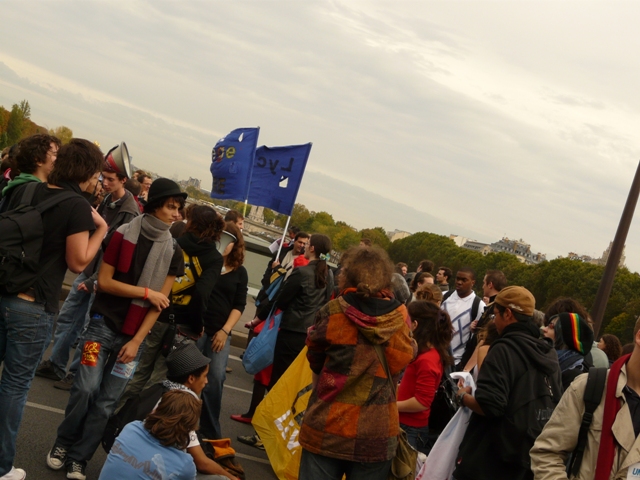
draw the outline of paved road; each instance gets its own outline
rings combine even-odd
[[[45,457],[55,440],[57,427],[62,420],[69,393],[53,388],[51,380],[36,377],[30,391],[17,443],[17,456],[15,465],[26,470],[28,480],[66,479],[64,472],[53,472],[46,467]],[[232,421],[229,417],[231,413],[243,413],[248,408],[252,386],[252,377],[245,373],[239,358],[242,351],[239,347],[232,347],[229,365],[234,371],[227,375],[223,399],[221,422],[223,433],[232,439],[232,443],[237,452],[238,459],[244,468],[248,480],[276,479],[264,452],[237,442],[236,435],[250,435],[253,431],[251,426]],[[87,467],[87,480],[97,480],[106,456],[101,446]],[[44,358],[49,356],[48,350]]]

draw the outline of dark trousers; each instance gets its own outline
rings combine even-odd
[[[307,333],[295,332],[287,330],[279,330],[274,352],[274,360],[269,389],[273,387],[303,349],[305,345]]]

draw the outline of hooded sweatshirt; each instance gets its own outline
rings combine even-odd
[[[196,275],[190,269],[185,267],[185,275],[176,279],[172,295],[172,308],[164,310],[159,321],[164,322],[168,321],[168,314],[172,312],[175,316],[176,323],[186,326],[196,335],[202,331],[203,323],[203,316],[206,310],[208,300],[214,287],[220,276],[223,264],[222,256],[217,250],[216,243],[199,243],[199,239],[191,232],[187,232],[176,240],[185,255],[191,257],[196,269]],[[186,284],[192,285],[185,289],[175,287]]]
[[[331,301],[319,310],[307,337],[308,357],[312,371],[319,375],[317,384],[311,395],[300,431],[299,442],[307,451],[336,459],[366,463],[387,461],[395,456],[399,423],[395,394],[373,345],[382,345],[394,385],[396,385],[399,375],[414,357],[417,349],[408,329],[406,307],[396,300],[387,298],[362,298],[352,292]]]
[[[6,186],[2,190],[2,194],[1,198],[4,199],[0,205],[0,212],[7,211],[11,196],[15,188],[26,183],[34,182],[42,182],[39,178],[34,175],[26,173],[21,173],[13,179],[8,182]]]
[[[512,396],[517,382],[527,370],[535,369],[546,375],[556,404],[562,395],[562,386],[560,369],[556,352],[550,344],[539,338],[539,329],[532,322],[517,322],[507,326],[502,333],[501,338],[507,338],[517,343],[519,351],[499,340],[493,343],[478,375],[475,397],[485,415],[473,413],[461,444],[454,476],[457,480],[516,480],[533,479],[531,470],[524,468],[519,464],[504,462],[502,458],[501,443],[509,442],[527,455],[532,446],[522,439],[503,439],[502,424],[511,409],[515,407],[512,403]]]

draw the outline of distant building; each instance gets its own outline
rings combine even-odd
[[[201,181],[198,179],[189,177],[189,178],[186,182],[186,186],[192,186],[198,189],[200,189]]]
[[[502,252],[514,255],[522,262],[526,264],[537,264],[546,260],[546,255],[541,253],[532,253],[530,245],[522,240],[511,240],[504,236],[502,239],[490,245],[493,252]]]
[[[410,232],[403,231],[399,230],[395,230],[391,232],[387,232],[388,239],[392,242],[405,238],[412,235]]]
[[[462,246],[462,248],[479,252],[484,256],[493,251],[490,245],[486,243],[480,242],[473,240],[467,240]]]
[[[255,222],[262,223],[264,223],[264,207],[260,206],[256,206],[252,205],[249,213],[248,218],[249,219]]]
[[[466,242],[470,240],[469,238],[453,234],[450,234],[449,239],[453,241],[458,247],[462,247]]]
[[[569,252],[567,256],[569,259],[602,266],[606,266],[611,250],[612,246],[612,241],[603,253],[602,258],[594,258],[587,255],[580,255],[573,252]],[[626,246],[625,246],[619,262],[619,267],[624,267],[626,258],[625,254]]]

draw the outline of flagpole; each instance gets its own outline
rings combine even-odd
[[[276,254],[275,260],[278,261],[280,253],[281,252],[285,237],[287,234],[291,216],[288,216],[286,224],[284,229],[283,236],[280,243],[278,250]]]
[[[242,213],[243,217],[246,217],[246,212],[248,203],[248,199],[245,199],[244,204],[243,215]]]

